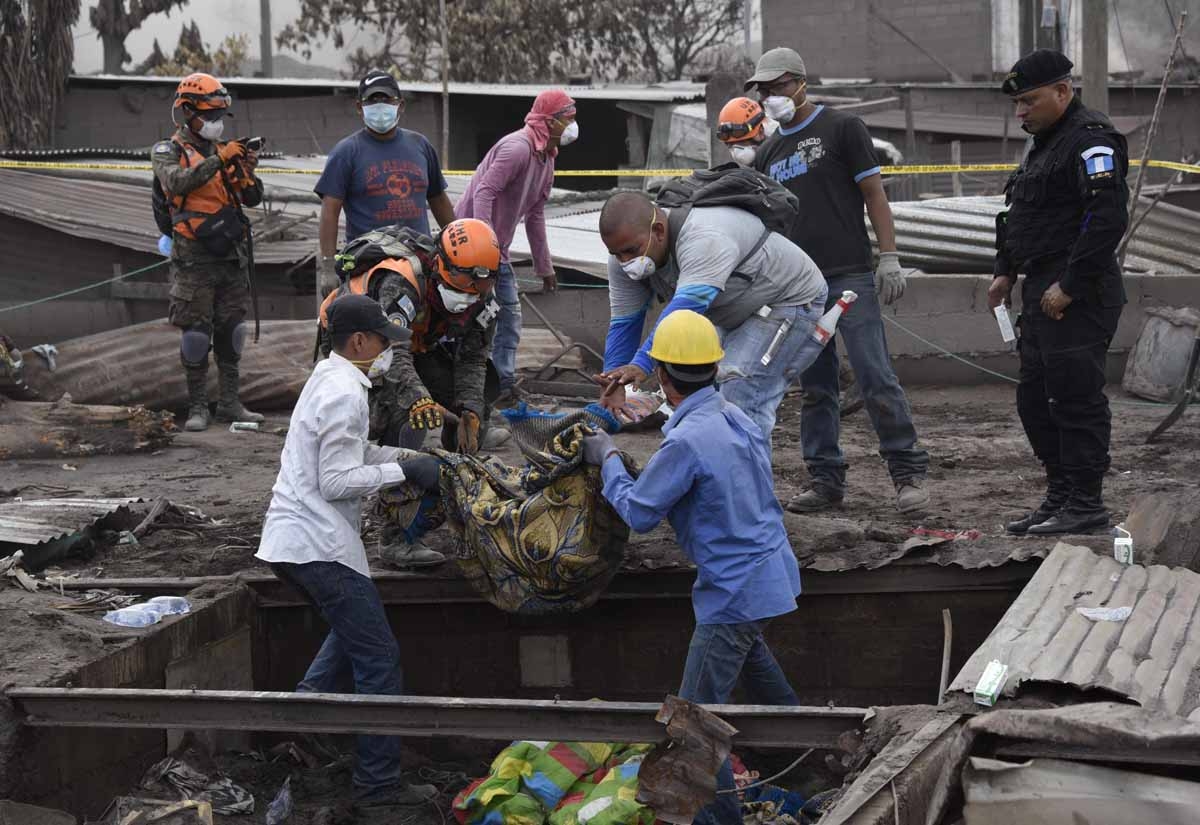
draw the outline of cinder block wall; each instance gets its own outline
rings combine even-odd
[[[788,46],[799,50],[810,74],[831,77],[870,77],[882,80],[947,80],[948,74],[869,11],[870,0],[809,0],[801,4],[792,0],[762,0],[764,48]],[[992,71],[990,2],[932,2],[928,0],[893,0],[875,3],[880,13],[965,79],[990,77]]]

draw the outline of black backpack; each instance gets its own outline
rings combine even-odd
[[[750,212],[760,219],[768,230],[790,237],[799,216],[799,199],[784,186],[758,171],[731,162],[706,170],[699,170],[687,177],[674,179],[663,186],[658,195],[657,205],[671,210],[671,230],[678,230],[692,207],[733,206]],[[678,232],[671,231],[672,241]]]
[[[154,175],[152,185],[152,207],[155,223],[161,235],[171,237],[174,229],[170,206],[168,199],[157,176]]]

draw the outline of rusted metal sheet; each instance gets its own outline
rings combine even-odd
[[[232,691],[18,687],[5,691],[8,698],[18,702],[27,725],[51,727],[250,730],[319,733],[362,733],[504,741],[513,740],[655,742],[662,738],[662,728],[655,720],[659,703],[545,700]],[[738,729],[738,745],[771,748],[834,747],[841,733],[858,728],[867,711],[863,708],[787,707],[752,705],[712,705],[705,708]]]
[[[187,405],[185,377],[179,361],[179,329],[161,320],[108,331],[58,344],[57,369],[51,373],[42,359],[26,358],[26,382],[45,398],[53,400],[68,392],[76,403],[130,405],[142,404],[154,408],[178,408]],[[263,321],[260,342],[247,341],[241,362],[241,399],[249,408],[280,409],[294,404],[310,372],[316,331],[316,321]],[[217,369],[209,370],[209,396],[217,398]]]
[[[0,504],[0,542],[21,545],[37,545],[73,534],[128,505],[142,500],[138,498],[59,498],[55,499],[29,500]]]
[[[1177,567],[1124,565],[1089,549],[1059,542],[986,640],[956,676],[950,690],[972,692],[988,662],[996,658],[1010,668],[1003,695],[1014,696],[1023,682],[1063,683],[1085,689],[1102,689],[1131,698],[1148,710],[1200,720],[1200,696],[1194,687],[1195,674],[1200,666],[1200,574]],[[1077,608],[1129,608],[1128,616],[1119,620],[1095,620],[1085,617]]]
[[[653,809],[659,820],[680,825],[689,825],[704,806],[714,801],[717,791],[717,773],[731,751],[733,737],[739,732],[734,726],[697,704],[669,694],[656,717],[656,721],[664,723],[671,742],[659,744],[645,759],[639,771],[637,800]]]

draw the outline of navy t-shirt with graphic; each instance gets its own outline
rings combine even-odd
[[[428,199],[445,192],[446,186],[436,150],[422,134],[400,128],[387,140],[376,139],[365,128],[340,141],[329,155],[315,191],[319,197],[329,196],[342,199],[346,223],[346,241],[373,229],[394,225],[406,226],[424,234],[429,234]]]
[[[826,277],[842,274],[865,273],[873,270],[872,252],[864,218],[864,198],[857,183],[881,170],[866,125],[858,117],[819,105],[808,118],[790,128],[781,127],[758,149],[754,168],[784,185],[799,198],[800,218],[790,239],[808,253]]]

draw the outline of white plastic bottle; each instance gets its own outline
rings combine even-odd
[[[857,293],[846,289],[835,305],[824,314],[813,329],[812,338],[817,341],[823,346],[833,337],[836,331],[836,326],[843,313],[857,300]]]

